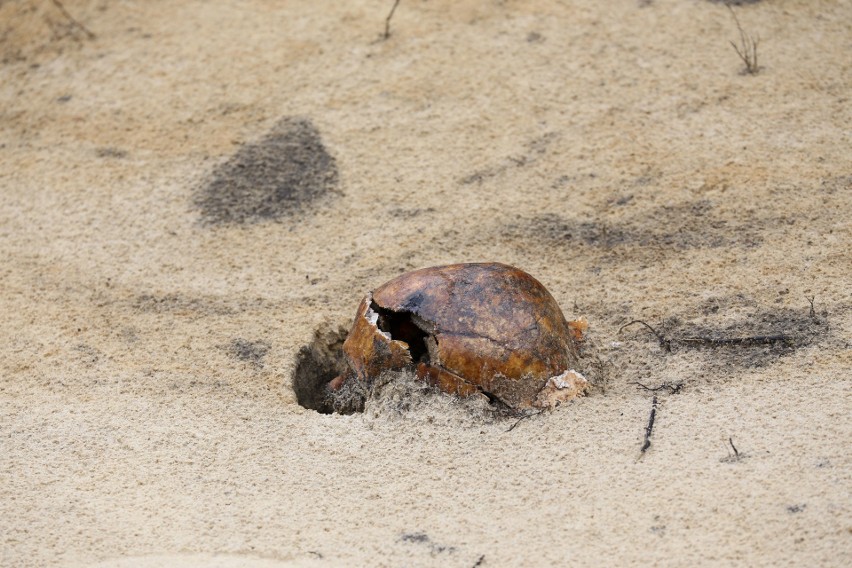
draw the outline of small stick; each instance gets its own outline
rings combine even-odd
[[[386,40],[390,37],[390,22],[394,14],[396,9],[402,0],[395,0],[395,1],[386,19],[385,24],[385,29],[383,39]]]
[[[510,427],[506,430],[506,432],[510,432],[523,420],[539,414],[543,411],[539,411],[537,412],[533,412],[523,415]]]
[[[729,443],[731,446],[733,450],[735,455],[735,459],[739,460],[739,453],[732,440],[732,437],[729,437]]]
[[[812,319],[816,319],[816,314],[814,306],[815,296],[809,297],[811,298],[806,297],[806,299],[809,303],[810,305],[810,309],[809,314]]]
[[[726,6],[729,10],[736,24],[740,37],[742,51],[732,40],[730,43],[746,67],[746,71],[752,75],[756,75],[759,71],[757,51],[760,39],[759,36],[752,37],[744,31],[731,5],[726,2]]]
[[[779,342],[787,342],[791,339],[783,334],[775,334],[777,335],[754,336],[731,338],[714,338],[699,336],[700,337],[677,338],[672,340],[686,344],[717,345],[752,345],[769,344]]]
[[[676,394],[680,392],[683,387],[683,383],[679,382],[674,384],[667,382],[663,383],[657,387],[649,387],[637,381],[634,381],[630,384],[634,384],[643,389],[650,392],[657,392],[664,389],[668,389],[671,394]]]
[[[640,320],[634,320],[620,327],[617,333],[619,333],[624,329],[634,324],[640,324],[644,326],[652,332],[657,338],[659,342],[661,347],[667,351],[671,351],[670,343],[671,342],[659,333],[651,326],[647,322]]]
[[[652,402],[652,408],[650,413],[649,420],[648,424],[645,430],[645,434],[643,446],[641,448],[641,452],[643,455],[651,445],[650,439],[652,432],[654,424],[657,407],[657,397],[655,393]]]
[[[680,343],[689,346],[721,346],[732,345],[749,346],[770,344],[777,343],[791,343],[793,338],[783,334],[763,335],[729,338],[716,338],[701,336],[668,339],[646,322],[641,320],[634,320],[619,328],[619,333],[628,326],[635,324],[641,324],[653,333],[659,341],[661,347],[670,353],[672,343]]]
[[[72,16],[66,9],[60,0],[51,0],[54,5],[73,26],[78,28],[91,40],[96,38],[95,34],[93,33],[81,23]]]
[[[481,555],[475,563],[472,568],[476,568],[482,565],[483,562],[485,558],[485,554]]]

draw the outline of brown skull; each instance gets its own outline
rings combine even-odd
[[[481,394],[498,399],[513,408],[550,407],[583,393],[588,384],[572,367],[577,363],[577,344],[585,327],[584,321],[568,323],[551,294],[533,277],[517,268],[497,263],[478,263],[429,267],[404,274],[384,284],[361,301],[351,330],[343,346],[348,372],[328,385],[335,390],[346,380],[370,381],[386,370],[415,369],[417,376],[446,392],[466,396]]]

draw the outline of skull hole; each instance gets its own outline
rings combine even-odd
[[[422,362],[427,363],[431,361],[430,352],[427,341],[435,341],[429,330],[432,326],[411,312],[399,311],[394,311],[380,306],[373,301],[370,307],[378,316],[376,324],[379,330],[389,335],[391,339],[405,342],[408,346],[412,360],[415,365]]]

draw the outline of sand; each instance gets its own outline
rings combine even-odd
[[[760,37],[758,74],[747,74],[729,42],[741,39],[724,5],[702,0],[597,1],[402,0],[382,40],[390,1],[304,2],[138,2],[63,0],[77,27],[47,0],[5,0],[0,9],[0,566],[28,566],[460,566],[641,565],[843,566],[852,558],[852,375],[852,2],[839,0],[746,2],[734,9],[745,33]],[[589,318],[587,371],[596,384],[587,397],[519,422],[401,381],[352,415],[320,414],[299,404],[292,384],[302,348],[332,342],[366,292],[403,271],[446,262],[498,261],[521,267],[546,285],[569,318]],[[710,346],[682,339],[778,336],[766,343]],[[657,401],[650,448],[641,453],[654,395]],[[618,330],[636,318],[649,323],[669,344],[638,324]]]

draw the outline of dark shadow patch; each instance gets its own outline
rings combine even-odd
[[[232,357],[241,361],[246,362],[259,369],[263,367],[263,359],[270,350],[270,346],[267,342],[261,341],[251,341],[240,338],[235,338],[229,344],[225,346],[225,351]]]
[[[715,248],[727,246],[741,246],[750,247],[758,245],[762,240],[753,227],[759,223],[733,224],[717,215],[711,202],[705,200],[674,206],[664,206],[626,218],[618,224],[600,220],[583,221],[564,217],[557,214],[547,214],[534,217],[527,221],[507,226],[502,236],[513,238],[523,238],[531,234],[548,241],[548,246],[562,244],[569,246],[577,243],[606,249],[626,245],[644,247],[654,247],[684,250],[698,248]],[[629,199],[622,204],[630,203]]]
[[[799,309],[780,308],[776,309],[759,308],[738,317],[736,321],[726,325],[714,326],[708,321],[700,325],[686,326],[677,334],[687,339],[693,337],[721,340],[717,343],[699,344],[696,349],[707,352],[713,367],[723,367],[758,368],[770,365],[802,348],[811,346],[829,334],[828,320],[823,316],[810,316],[807,308]],[[765,341],[745,341],[741,343],[723,340],[736,340],[740,338],[784,338]],[[689,344],[681,342],[680,350]]]
[[[778,308],[738,304],[730,299],[710,299],[699,306],[697,312],[703,315],[694,316],[685,324],[683,316],[673,315],[653,328],[660,337],[655,338],[652,332],[637,325],[633,331],[624,330],[622,336],[639,333],[648,334],[653,341],[664,338],[666,346],[661,345],[664,351],[689,357],[698,356],[711,368],[719,371],[732,368],[759,368],[768,366],[800,349],[814,345],[829,336],[830,329],[827,314],[812,312],[806,307],[800,309]]]
[[[203,221],[210,224],[239,224],[278,219],[303,209],[336,188],[338,181],[338,173],[335,160],[324,147],[319,132],[308,119],[288,117],[278,122],[268,134],[259,141],[243,146],[237,153],[213,171],[207,184],[196,195],[194,203],[201,211]]]
[[[610,248],[627,243],[636,242],[640,237],[628,228],[615,226],[606,222],[582,221],[564,218],[555,214],[546,214],[533,218],[528,224],[527,230],[538,234],[551,241],[570,243],[579,243],[596,247]]]
[[[292,387],[300,406],[325,414],[329,414],[336,411],[346,413],[363,409],[363,396],[360,396],[360,408],[352,409],[345,409],[334,403],[342,393],[337,393],[332,397],[327,385],[333,379],[344,372],[346,368],[342,348],[348,332],[347,328],[339,326],[337,330],[317,330],[311,343],[302,347],[297,354],[296,364],[292,377]],[[346,383],[357,383],[355,380]]]
[[[762,297],[733,294],[695,301],[671,313],[665,308],[646,309],[636,304],[584,303],[581,310],[575,306],[575,311],[587,314],[592,324],[607,340],[601,343],[600,356],[610,377],[622,379],[606,382],[606,389],[624,392],[641,384],[654,388],[667,384],[684,389],[749,380],[750,372],[768,370],[820,354],[837,353],[850,347],[850,343],[836,327],[835,320],[841,320],[851,307],[843,303],[823,304],[822,299],[804,298],[782,307]],[[770,374],[771,380],[783,380],[783,376]],[[646,322],[654,331],[639,323],[627,325],[639,321]],[[715,344],[704,339],[723,340]],[[740,450],[740,459],[747,456]]]

